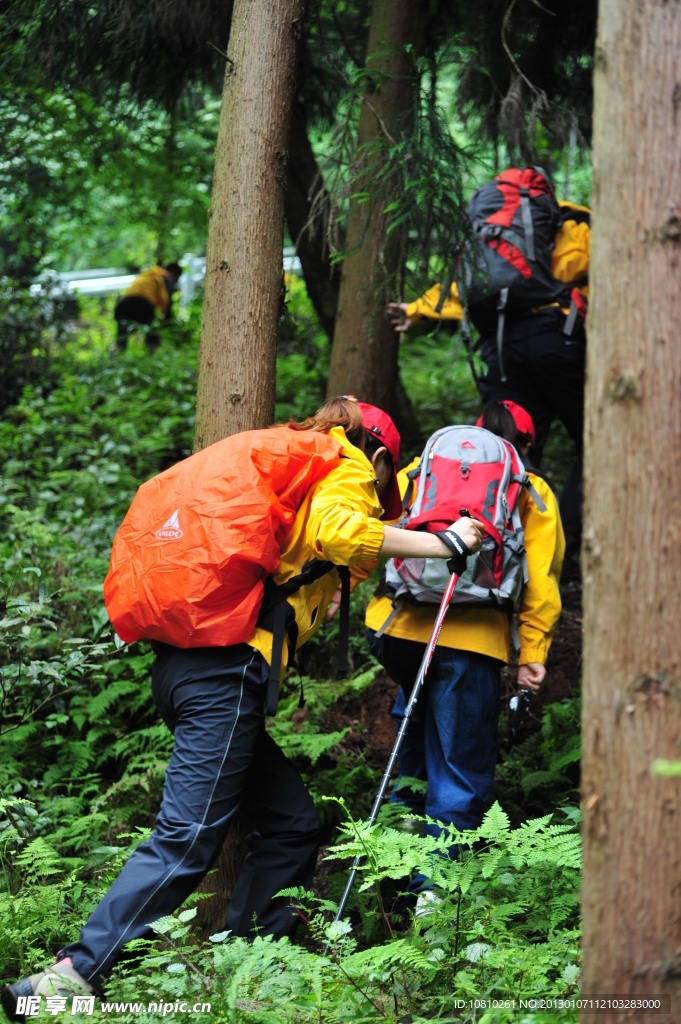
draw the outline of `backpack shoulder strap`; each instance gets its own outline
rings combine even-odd
[[[528,474],[524,473],[523,475],[514,474],[511,479],[515,482],[519,483],[528,491],[539,511],[543,513],[547,511],[547,507],[543,500],[534,486],[531,482]]]
[[[269,575],[266,580],[262,603],[256,625],[273,633],[272,652],[265,710],[265,714],[271,716],[276,715],[281,671],[284,634],[288,633],[289,665],[293,659],[298,636],[298,630],[293,609],[287,599],[303,587],[315,582],[334,569],[338,569],[341,580],[341,599],[339,629],[338,679],[346,678],[348,665],[350,576],[348,567],[336,565],[330,561],[314,560],[306,563],[300,574],[277,586]]]
[[[408,483],[405,493],[402,500],[402,510],[403,516],[407,513],[411,505],[414,494],[415,485],[415,481],[419,476],[421,472],[422,463],[420,460],[416,467],[407,473]]]
[[[404,605],[404,597],[400,597],[393,601],[393,607],[387,618],[375,633],[375,638],[379,638],[383,636],[386,631],[396,617],[401,611]]]

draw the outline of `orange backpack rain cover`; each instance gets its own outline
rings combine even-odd
[[[280,549],[306,493],[340,463],[341,444],[324,434],[281,427],[239,433],[216,443],[141,485],[114,539],[109,570],[103,587],[107,611],[117,633],[125,643],[147,638],[183,648],[233,645],[247,640],[255,625],[263,594],[265,577],[279,568]]]

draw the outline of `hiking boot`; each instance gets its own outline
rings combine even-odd
[[[440,913],[436,908],[442,903],[442,899],[436,895],[432,890],[425,890],[420,893],[417,899],[416,908],[414,914],[415,921],[431,915],[436,912]]]
[[[0,1000],[9,1021],[25,1021],[29,997],[38,997],[39,1002],[29,1007],[41,1006],[43,997],[67,998],[74,996],[85,996],[95,993],[93,988],[73,967],[69,957],[52,965],[44,971],[2,988],[0,992]]]

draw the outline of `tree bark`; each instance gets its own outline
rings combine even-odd
[[[681,595],[681,290],[678,283],[681,264],[681,6],[656,0],[601,0],[595,60],[595,97],[593,235],[586,405],[585,529],[583,551],[585,621],[583,742],[584,856],[584,958],[583,993],[670,993],[673,1022],[681,1019],[681,780],[656,776],[651,767],[655,758],[679,759],[681,752],[681,648],[679,644],[679,599]]]
[[[287,155],[304,0],[236,0],[234,11],[220,118],[208,234],[205,291],[197,395],[195,450],[238,431],[268,426],[274,419],[277,327],[283,300],[282,256]]]
[[[350,392],[391,412],[394,405],[398,358],[398,337],[385,314],[386,301],[395,295],[401,248],[398,231],[387,236],[387,218],[384,199],[369,201],[351,200],[328,388],[329,397]],[[424,0],[373,0],[366,66],[374,75],[367,78],[358,129],[358,157],[382,135],[396,136],[412,105],[416,82],[412,56],[423,51],[426,35],[428,6]],[[380,170],[381,159],[375,155],[369,168],[372,174]],[[371,180],[362,178],[361,192],[371,191]],[[411,43],[411,55],[406,55],[403,48]]]
[[[340,268],[330,264],[324,245],[324,240],[321,226],[311,232],[307,226],[311,211],[310,192],[319,175],[319,169],[308,137],[304,108],[296,104],[293,110],[286,204],[286,219],[291,237],[296,244],[303,271],[307,292],[322,326],[330,340],[333,340],[340,285]],[[409,397],[397,372],[396,377],[392,414],[406,450],[418,449],[423,444],[423,437]]]
[[[291,114],[295,90],[298,42],[302,29],[304,0],[237,0],[234,7],[216,152],[207,248],[206,278],[197,392],[195,451],[238,431],[268,427],[274,420],[277,330],[283,299],[283,267],[284,199]],[[216,871],[203,881],[197,891],[216,894],[198,905],[197,924],[204,934],[220,931],[244,855],[248,823],[242,814],[237,815],[215,865]]]
[[[322,326],[329,338],[333,338],[338,300],[340,272],[338,265],[332,267],[325,249],[322,225],[318,225],[311,231],[307,226],[311,211],[310,192],[319,176],[319,169],[308,137],[304,107],[296,103],[293,110],[285,210],[288,227],[302,265],[307,292]]]

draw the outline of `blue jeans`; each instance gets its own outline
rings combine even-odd
[[[417,778],[428,782],[426,795],[417,794],[407,788],[398,789],[391,798],[404,802],[415,814],[428,816],[462,830],[477,828],[487,808],[495,772],[497,753],[501,662],[485,655],[438,646],[434,652],[425,683],[403,741],[399,760],[401,777]],[[379,639],[369,630],[370,651],[401,687],[392,713],[400,724],[425,648],[424,644],[384,635]],[[426,824],[425,834],[437,836],[443,832],[436,824]]]
[[[122,947],[132,939],[151,935],[148,924],[178,909],[214,864],[235,814],[241,804],[255,827],[246,840],[249,849],[230,901],[225,926],[238,936],[253,936],[255,922],[261,934],[279,937],[292,934],[298,919],[286,898],[272,899],[281,888],[310,885],[316,861],[321,826],[314,804],[297,771],[264,729],[264,708],[269,668],[260,653],[244,645],[228,648],[180,649],[164,647],[152,669],[152,692],[157,709],[174,735],[175,744],[165,778],[162,804],[152,836],[138,847],[83,928],[78,941],[60,952],[60,958],[71,956],[74,968],[96,987],[110,971]]]

